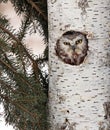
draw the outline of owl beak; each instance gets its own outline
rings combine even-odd
[[[75,50],[75,46],[72,46],[72,49]]]

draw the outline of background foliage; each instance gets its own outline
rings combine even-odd
[[[16,130],[47,130],[48,123],[47,122],[47,117],[48,111],[47,107],[48,87],[48,75],[46,71],[43,71],[44,66],[47,65],[48,57],[48,49],[47,45],[48,37],[47,4],[45,0],[10,0],[10,1],[13,5],[15,9],[17,14],[20,15],[22,14],[24,16],[22,22],[21,27],[20,27],[18,32],[15,31],[10,25],[8,21],[5,17],[0,14],[0,96],[0,100],[3,104],[5,112],[5,118],[6,122],[12,125],[13,125]],[[42,56],[37,58],[26,48],[24,43],[23,42],[23,38],[24,40],[25,36],[30,29],[30,33],[34,33],[37,31],[39,31],[43,38],[46,45],[46,48]],[[1,2],[6,2],[9,0],[1,0]]]

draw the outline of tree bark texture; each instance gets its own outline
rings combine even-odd
[[[50,73],[49,80],[49,110],[50,130],[110,130],[110,0],[48,0],[48,11],[49,33],[49,75]],[[84,33],[88,33],[88,48],[87,55],[85,59],[81,64],[77,65],[73,65],[67,64],[60,60],[56,53],[55,48],[57,40],[61,38],[64,33],[71,30],[78,31]],[[91,35],[93,37],[90,39]]]

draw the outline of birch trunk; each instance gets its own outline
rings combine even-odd
[[[49,32],[49,71],[50,75],[49,88],[49,114],[50,126],[51,126],[50,130],[110,130],[110,0],[48,0],[48,10]],[[89,48],[86,58],[82,64],[78,65],[72,65],[66,64],[59,59],[55,52],[55,48],[57,40],[62,36],[62,34],[69,30],[73,30],[83,32],[89,32],[93,34],[93,38],[88,40],[88,44]]]

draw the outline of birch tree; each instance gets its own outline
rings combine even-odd
[[[49,71],[50,75],[49,92],[49,111],[50,129],[53,130],[110,130],[110,0],[103,0],[105,1],[100,0],[96,1],[92,0],[48,0],[48,6],[49,40]],[[86,35],[88,41],[88,45],[87,54],[84,59],[81,63],[72,65],[62,61],[60,57],[56,53],[56,46],[58,41],[66,34],[71,31],[78,32],[85,36]]]

